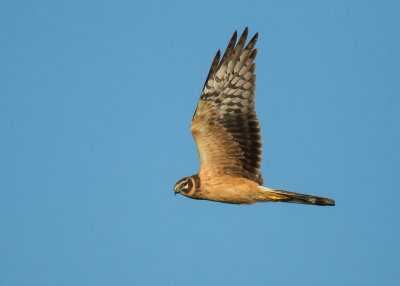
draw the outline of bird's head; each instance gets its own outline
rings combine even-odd
[[[178,193],[180,193],[184,195],[188,194],[192,189],[194,185],[191,177],[185,177],[177,182],[175,185],[174,190],[175,195]]]

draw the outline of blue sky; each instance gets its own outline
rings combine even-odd
[[[150,1],[138,3],[134,1],[0,1],[0,265],[0,285],[83,285],[396,285],[400,263],[399,233],[400,57],[398,1],[233,1]],[[257,67],[256,107],[262,128],[264,145],[262,168],[265,186],[335,198],[335,208],[273,203],[239,206],[192,200],[172,194],[175,181],[198,171],[199,161],[195,144],[188,128],[212,59],[218,49],[224,49],[235,29],[241,32],[248,25],[250,34],[259,33]]]

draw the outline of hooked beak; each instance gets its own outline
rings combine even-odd
[[[175,186],[174,189],[174,195],[176,196],[177,193],[179,193],[178,186]]]

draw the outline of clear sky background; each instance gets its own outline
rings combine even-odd
[[[0,285],[390,285],[397,285],[400,266],[399,162],[400,83],[399,1],[195,1],[3,1],[0,8]],[[193,200],[172,194],[175,181],[199,171],[199,158],[189,127],[208,69],[217,50],[224,49],[236,28],[240,34],[247,25],[251,36],[259,31],[257,66],[256,106],[263,133],[264,148],[262,169],[266,186],[334,198],[337,203],[335,208],[273,203],[239,206]]]

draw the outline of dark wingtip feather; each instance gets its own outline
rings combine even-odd
[[[203,88],[204,90],[204,88],[207,83],[207,82],[210,78],[215,72],[218,66],[220,58],[220,54],[221,54],[220,50],[218,50],[214,58],[212,63],[208,74],[205,82]]]
[[[248,32],[248,27],[246,27],[243,32],[242,35],[243,36],[244,34],[247,38]]]
[[[258,31],[249,42],[245,49],[247,50],[249,49],[253,49],[258,39]]]
[[[251,53],[249,57],[250,59],[254,60],[256,58],[257,54],[257,49],[254,49]]]
[[[222,51],[218,50],[215,57],[214,58],[214,59],[212,64],[217,63],[218,63],[220,58],[221,52]]]
[[[222,66],[227,59],[229,58],[233,51],[235,47],[237,39],[237,31],[236,29],[232,36],[230,40],[223,56],[220,62],[219,66]]]
[[[239,39],[234,51],[235,55],[239,55],[241,51],[242,51],[244,46],[247,39],[248,34],[248,30],[247,27],[246,28],[243,32]]]

